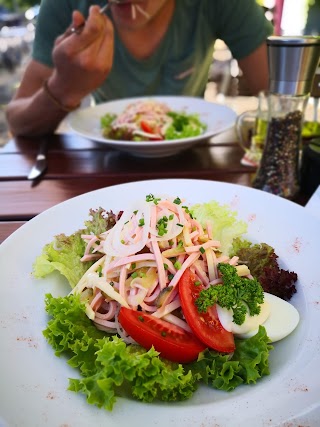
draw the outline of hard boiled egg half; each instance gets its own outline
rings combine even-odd
[[[236,336],[240,338],[249,338],[257,333],[260,325],[264,326],[267,334],[271,342],[276,342],[286,337],[295,329],[299,322],[299,313],[293,305],[282,299],[274,295],[268,293],[264,293],[264,301],[261,306],[261,310],[259,315],[250,316],[248,313],[243,324],[239,325],[233,322],[233,311],[222,307],[217,304],[217,311],[221,324],[227,331],[231,332]]]

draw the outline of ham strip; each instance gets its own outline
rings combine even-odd
[[[217,266],[221,261],[238,267],[238,257],[228,257],[219,253],[220,241],[214,239],[214,231],[211,223],[207,222],[205,228],[195,219],[191,215],[180,199],[170,200],[166,198],[159,198],[149,195],[145,201],[135,203],[120,215],[114,227],[98,236],[86,235],[81,236],[87,244],[81,261],[87,261],[100,257],[88,270],[71,293],[86,293],[90,298],[91,303],[86,305],[86,312],[89,318],[93,320],[99,329],[119,334],[126,342],[133,342],[118,323],[118,314],[121,306],[148,313],[157,318],[161,318],[190,332],[190,328],[184,319],[181,310],[178,284],[185,271],[190,268],[205,288],[221,283]]]

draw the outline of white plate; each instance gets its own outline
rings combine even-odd
[[[237,185],[197,180],[156,180],[119,185],[91,192],[64,202],[40,214],[10,236],[0,247],[1,294],[0,303],[0,416],[3,420],[1,426],[20,427],[57,427],[61,426],[96,427],[142,426],[173,427],[225,427],[260,427],[284,425],[318,426],[320,417],[320,372],[319,368],[320,340],[320,281],[319,264],[320,242],[320,223],[302,207],[267,193]],[[70,233],[82,227],[90,208],[104,207],[116,211],[124,207],[127,202],[150,193],[159,194],[165,193],[185,198],[191,203],[208,201],[214,199],[227,204],[239,212],[239,217],[249,222],[249,237],[260,242],[265,241],[275,247],[283,267],[296,271],[299,277],[298,291],[291,301],[300,312],[301,320],[296,330],[284,340],[276,344],[271,356],[271,374],[253,386],[242,386],[230,393],[214,390],[203,386],[187,402],[146,404],[126,399],[119,399],[111,413],[87,404],[84,396],[67,391],[69,377],[75,377],[76,372],[68,366],[65,359],[55,357],[53,350],[47,343],[42,334],[47,322],[44,306],[44,294],[51,291],[55,296],[65,294],[68,289],[63,279],[56,274],[43,280],[34,280],[31,275],[33,262],[45,244],[51,241],[54,235],[62,232]]]
[[[115,149],[127,152],[134,155],[144,157],[161,157],[170,156],[197,144],[198,142],[218,134],[230,128],[234,125],[236,118],[236,113],[230,108],[226,106],[209,102],[199,98],[192,97],[152,96],[154,97],[132,98],[108,102],[92,107],[80,109],[70,114],[68,118],[68,124],[73,131],[82,136],[105,144]],[[100,123],[100,119],[105,113],[118,114],[122,113],[129,104],[137,101],[151,99],[160,102],[164,102],[174,111],[184,111],[189,114],[198,114],[201,121],[207,125],[207,130],[202,134],[196,137],[173,140],[161,141],[129,141],[119,140],[119,141],[103,138]]]

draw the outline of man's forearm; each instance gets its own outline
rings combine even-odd
[[[12,100],[7,107],[7,119],[11,133],[16,136],[39,136],[54,132],[60,123],[68,113],[56,103],[54,101],[42,86],[35,94],[29,97],[22,97]]]

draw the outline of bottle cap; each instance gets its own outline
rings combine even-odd
[[[270,36],[267,40],[269,68],[269,89],[270,93],[290,95],[306,95],[310,93],[315,73],[318,66],[320,54],[320,37],[314,36]]]

